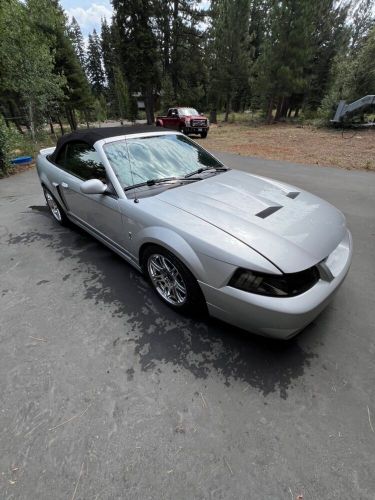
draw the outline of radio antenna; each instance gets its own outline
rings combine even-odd
[[[134,203],[139,203],[139,199],[137,198],[135,185],[134,180],[134,176],[132,164],[130,156],[130,153],[128,143],[126,136],[125,137],[125,142],[128,156],[129,160],[130,169],[131,177],[132,182],[134,191]]]

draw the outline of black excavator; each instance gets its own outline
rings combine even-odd
[[[335,125],[343,125],[348,124],[353,121],[354,117],[359,115],[362,118],[365,112],[371,110],[371,109],[375,110],[375,95],[367,95],[349,104],[347,104],[345,100],[341,100],[339,103],[333,119],[330,121]],[[375,121],[364,123],[363,119],[359,125],[365,127],[375,126]]]

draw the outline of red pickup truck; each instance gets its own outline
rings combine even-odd
[[[187,135],[190,134],[197,134],[206,139],[209,129],[209,121],[204,115],[200,115],[194,108],[182,107],[178,107],[176,108],[170,108],[168,111],[167,116],[156,116],[156,126],[179,130]]]

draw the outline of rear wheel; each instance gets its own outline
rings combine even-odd
[[[206,305],[203,294],[195,278],[185,265],[172,253],[161,247],[152,245],[145,250],[142,261],[142,266],[153,287],[161,299],[170,307],[179,312],[200,315],[206,311]]]
[[[45,187],[43,187],[43,190],[47,205],[54,219],[60,224],[64,226],[68,225],[69,221],[63,210],[60,205],[50,191]]]

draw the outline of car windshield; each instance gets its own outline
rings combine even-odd
[[[180,115],[185,116],[195,116],[199,115],[198,111],[196,109],[192,108],[179,108],[178,110]]]
[[[202,148],[183,135],[165,134],[165,135],[136,138],[130,138],[109,143],[104,146],[105,153],[119,181],[123,188],[149,181],[174,177],[181,178],[198,170],[209,168],[223,169],[224,167],[221,163]]]

